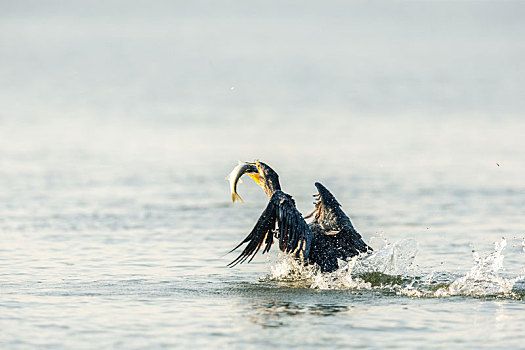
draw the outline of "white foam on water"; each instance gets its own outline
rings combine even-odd
[[[270,274],[267,278],[268,280],[285,281],[294,281],[303,280],[310,288],[323,289],[373,289],[372,283],[361,277],[363,274],[376,273],[395,276],[408,274],[418,251],[418,242],[412,239],[405,239],[386,246],[370,255],[364,254],[355,257],[347,261],[339,261],[339,269],[331,273],[322,273],[316,266],[304,266],[297,261],[291,256],[283,254],[279,255],[279,261],[270,267]]]
[[[482,297],[492,296],[499,297],[514,297],[513,288],[516,282],[522,279],[523,275],[512,278],[507,278],[500,276],[499,272],[503,269],[503,262],[504,256],[502,253],[508,243],[503,237],[499,242],[495,242],[494,251],[484,256],[475,251],[473,253],[474,265],[468,273],[435,290],[425,288],[435,281],[431,274],[425,279],[423,284],[418,287],[409,285],[398,290],[398,294],[416,297],[440,297],[459,296]]]
[[[384,247],[369,255],[364,254],[353,258],[348,261],[340,261],[340,268],[332,273],[321,273],[318,267],[310,266],[304,266],[289,255],[281,254],[278,261],[270,266],[270,275],[264,279],[282,282],[300,282],[301,286],[317,289],[381,290],[411,297],[426,297],[435,298],[455,296],[482,297],[514,297],[513,288],[516,282],[524,277],[505,278],[499,274],[503,267],[503,251],[507,244],[505,239],[495,243],[495,250],[485,255],[473,251],[474,265],[463,277],[450,277],[450,274],[433,271],[423,276],[417,276],[413,268],[415,259],[419,249],[419,243],[413,239],[404,239],[391,244],[387,243]]]

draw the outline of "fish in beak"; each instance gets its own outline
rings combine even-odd
[[[260,174],[261,168],[261,163],[257,159],[254,163],[250,163],[253,164],[255,166],[256,172],[251,172],[247,174],[260,186],[263,187]]]
[[[260,184],[258,172],[258,167],[257,169],[256,163],[244,162],[239,161],[238,164],[226,178],[230,183],[230,187],[232,202],[234,203],[238,200],[243,202],[242,198],[239,195],[236,190],[237,184],[242,182],[241,177],[246,173],[253,178],[256,183]]]

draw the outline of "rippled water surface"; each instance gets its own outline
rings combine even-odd
[[[44,5],[2,4],[0,44],[0,213],[0,347],[5,348],[157,348],[161,347],[236,348],[444,348],[522,348],[525,320],[525,155],[523,5],[511,2],[424,2],[330,2],[302,4],[293,2],[225,2],[156,2],[154,7],[142,2],[79,2],[75,5],[47,0]],[[293,195],[302,214],[311,211],[315,180],[324,183],[334,194],[375,253],[345,263],[333,274],[323,275],[273,251],[232,269],[225,266],[237,256],[226,253],[247,235],[268,201],[263,192],[248,178],[238,187],[245,204],[231,203],[226,176],[239,160],[263,159],[279,173],[283,190]]]

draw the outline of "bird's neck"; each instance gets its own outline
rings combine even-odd
[[[267,181],[266,181],[264,186],[263,189],[269,198],[271,198],[274,193],[279,190],[281,190],[281,187],[278,179],[271,179]]]

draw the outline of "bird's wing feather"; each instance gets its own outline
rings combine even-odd
[[[344,259],[365,252],[371,252],[372,248],[367,245],[363,240],[361,236],[353,226],[349,218],[342,209],[340,204],[329,190],[319,183],[315,183],[321,198],[316,205],[316,209],[314,213],[321,210],[324,214],[319,217],[317,215],[315,220],[323,230],[325,235],[330,237],[336,243],[337,247],[342,249],[341,253]]]
[[[267,244],[263,250],[263,254],[269,250],[273,243],[273,236],[277,229],[279,236],[279,248],[283,251],[288,253],[295,252],[298,256],[302,254],[303,259],[307,260],[313,235],[305,221],[295,206],[295,203],[292,197],[279,190],[273,194],[268,204],[250,233],[242,242],[230,251],[234,251],[245,243],[247,244],[242,253],[233,261],[227,265],[232,267],[247,260],[250,262],[263,245]]]

